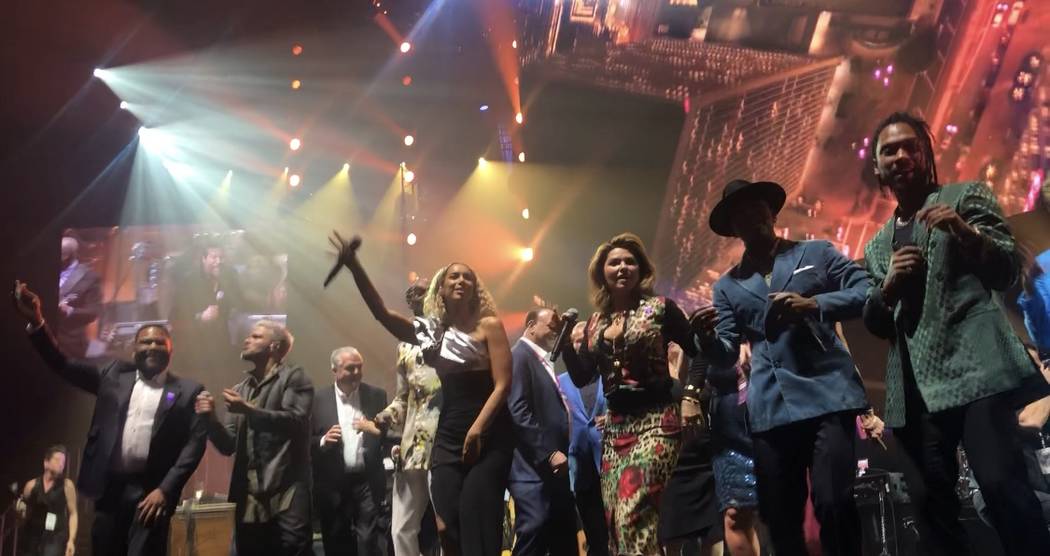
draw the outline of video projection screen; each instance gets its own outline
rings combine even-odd
[[[128,357],[136,330],[146,323],[163,323],[172,330],[175,347],[172,368],[186,376],[213,379],[244,367],[236,363],[242,342],[254,324],[263,318],[287,323],[288,254],[271,251],[249,231],[240,229],[208,230],[190,226],[129,226],[67,230],[62,239],[62,261],[59,282],[59,305],[56,335],[62,348],[71,355],[89,358]]]

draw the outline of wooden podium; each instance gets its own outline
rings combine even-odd
[[[216,503],[198,504],[186,499],[177,509],[171,520],[169,535],[169,555],[174,556],[229,556],[233,537],[234,527],[235,503]]]

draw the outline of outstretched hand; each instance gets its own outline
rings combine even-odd
[[[345,265],[349,263],[352,259],[356,257],[356,251],[361,246],[362,240],[360,236],[356,235],[352,236],[350,240],[346,240],[334,229],[329,237],[329,242],[336,250],[337,259],[340,264]]]
[[[40,299],[38,295],[31,291],[24,282],[16,280],[12,294],[16,311],[29,323],[36,328],[43,323],[43,318]]]

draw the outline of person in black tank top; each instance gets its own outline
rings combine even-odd
[[[374,317],[398,340],[420,346],[424,362],[435,369],[441,382],[443,396],[435,439],[431,454],[431,497],[437,518],[443,553],[447,556],[498,556],[503,548],[504,499],[514,448],[514,436],[507,403],[511,378],[511,352],[505,329],[496,314],[492,298],[471,268],[461,263],[453,263],[440,270],[432,280],[424,302],[424,316],[411,320],[388,309],[355,254],[362,241],[356,236],[349,242],[335,232],[329,241],[339,250],[338,264],[349,268],[361,294]]]
[[[44,472],[41,477],[28,481],[24,488],[17,507],[23,522],[19,546],[19,554],[26,556],[73,556],[77,526],[76,494],[74,484],[65,477],[65,469],[67,453],[65,447],[57,445],[47,449],[44,460]]]

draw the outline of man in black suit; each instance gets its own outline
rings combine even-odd
[[[238,556],[272,555],[305,556],[310,553],[311,537],[310,414],[314,393],[313,386],[302,367],[287,363],[286,358],[294,342],[294,337],[284,326],[274,321],[259,320],[245,339],[240,357],[254,366],[243,381],[221,392],[228,412],[223,422],[217,418],[213,396],[205,390],[197,397],[196,412],[207,416],[208,437],[219,452],[234,457],[228,500],[236,504],[234,544]]]
[[[87,326],[98,318],[101,307],[101,292],[100,279],[90,266],[79,261],[78,257],[79,243],[74,237],[62,237],[61,246],[62,268],[59,278],[59,311],[55,322],[54,333],[59,346],[66,355],[82,359],[86,354],[89,343],[86,331]]]
[[[380,509],[385,503],[385,477],[380,446],[386,431],[378,428],[372,420],[387,406],[387,392],[362,382],[364,361],[360,353],[354,347],[344,347],[334,350],[330,360],[335,385],[318,390],[313,408],[312,431],[313,461],[315,488],[315,507],[319,514],[325,554],[354,554],[368,556],[381,554],[381,536],[378,524]]]
[[[517,538],[513,551],[513,555],[578,555],[575,509],[568,474],[569,422],[570,417],[549,356],[560,330],[560,319],[551,308],[532,309],[527,315],[524,334],[512,349],[513,375],[508,403],[518,437],[511,470],[509,489],[515,505],[515,531]]]
[[[179,281],[176,285],[170,318],[175,336],[180,342],[194,346],[193,358],[179,363],[200,372],[222,376],[236,363],[235,354],[228,329],[228,324],[231,314],[242,307],[239,283],[236,274],[226,265],[226,249],[219,243],[207,242],[200,249],[199,261]]]
[[[206,433],[205,422],[195,414],[193,404],[203,387],[194,381],[174,376],[167,371],[172,352],[171,338],[166,328],[159,325],[147,325],[138,331],[135,339],[134,362],[114,361],[100,367],[69,358],[59,350],[43,319],[39,298],[22,283],[16,281],[14,294],[17,311],[28,321],[31,342],[50,368],[66,381],[97,397],[77,486],[84,495],[95,500],[95,518],[92,529],[92,553],[97,556],[120,555],[162,555],[166,553],[169,521],[184,485],[197,466],[204,452]]]

